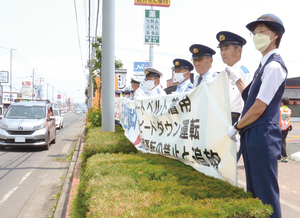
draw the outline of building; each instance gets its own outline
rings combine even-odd
[[[286,86],[285,91],[283,95],[283,97],[287,97],[290,99],[290,103],[289,107],[292,111],[292,118],[300,118],[300,77],[295,77],[293,78],[288,78],[286,82]],[[296,119],[292,119],[290,120],[294,120]]]

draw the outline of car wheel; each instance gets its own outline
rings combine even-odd
[[[46,144],[47,145],[44,145],[43,149],[45,150],[49,150],[50,142],[50,134],[48,134],[48,138]]]
[[[4,150],[5,148],[5,146],[0,146],[0,150]]]

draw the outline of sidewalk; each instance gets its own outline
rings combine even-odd
[[[280,194],[280,198],[282,214],[282,218],[289,218],[300,217],[300,184],[299,186],[300,180],[300,162],[290,160],[286,163],[278,161],[278,175]],[[245,188],[246,184],[244,165],[242,156],[237,165],[238,179],[238,183],[239,187]],[[288,143],[287,147],[290,145]]]

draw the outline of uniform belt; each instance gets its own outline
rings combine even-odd
[[[240,113],[232,112],[231,113],[231,117],[234,118],[239,118],[240,117]]]

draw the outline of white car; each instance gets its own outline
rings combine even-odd
[[[64,122],[63,116],[60,111],[60,110],[55,108],[54,110],[53,108],[55,118],[56,128],[59,129],[63,128]]]

